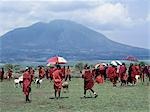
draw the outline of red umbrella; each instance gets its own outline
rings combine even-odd
[[[138,59],[136,57],[132,56],[128,56],[124,59],[130,61],[138,61]]]
[[[48,64],[66,64],[67,63],[66,59],[62,58],[64,57],[54,56],[56,57],[52,57],[47,60]]]

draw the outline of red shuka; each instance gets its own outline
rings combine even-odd
[[[65,68],[61,68],[62,74],[63,79],[64,78],[66,74],[65,72],[66,72]]]
[[[139,73],[137,68],[134,64],[131,69],[131,77],[134,77],[139,74]]]
[[[45,74],[45,70],[42,68],[40,69],[39,70],[39,77],[40,79],[44,78]]]
[[[55,70],[53,73],[54,87],[54,88],[56,91],[60,91],[62,87],[62,77],[61,79],[62,71],[60,70]]]
[[[34,80],[34,70],[32,69],[31,68],[30,73],[32,81]]]
[[[106,71],[106,73],[108,76],[108,78],[111,78],[109,79],[117,77],[117,72],[115,67],[109,66]]]
[[[91,71],[92,70],[85,70],[83,76],[82,76],[84,79],[84,89],[89,90],[87,89],[92,89],[92,88],[94,85],[93,75]]]
[[[126,72],[127,69],[125,65],[121,65],[119,69],[119,76],[121,80],[126,80],[124,79],[125,77],[124,76]]]
[[[53,77],[52,73],[53,75],[54,69],[55,68],[50,68],[49,71],[49,77],[53,78],[51,77]]]
[[[104,82],[104,78],[100,75],[98,76],[97,76],[95,81],[99,84],[103,84]]]
[[[13,71],[12,70],[8,70],[8,77],[11,78],[12,76]]]
[[[23,73],[23,91],[25,95],[29,95],[31,83],[31,79],[32,81],[30,73],[27,71]]]

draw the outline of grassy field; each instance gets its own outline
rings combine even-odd
[[[103,85],[101,85],[95,84],[94,89],[98,94],[99,96],[96,98],[90,98],[82,99],[79,97],[83,96],[83,79],[77,78],[73,78],[71,82],[70,81],[69,93],[62,93],[61,96],[65,98],[57,99],[50,99],[50,97],[54,97],[53,83],[45,79],[42,84],[42,88],[36,88],[36,86],[33,82],[32,87],[32,92],[31,96],[32,102],[30,103],[25,103],[23,94],[21,88],[14,88],[13,81],[14,80],[10,81],[5,80],[4,82],[0,82],[0,107],[1,111],[0,112],[51,112],[149,112],[150,110],[149,106],[150,104],[150,99],[149,95],[150,93],[149,88],[150,87],[145,84],[139,84],[133,87],[127,86],[129,87],[112,87],[111,83],[107,82]],[[90,95],[89,91],[87,95],[87,96],[91,96]]]

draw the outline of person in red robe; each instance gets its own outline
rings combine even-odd
[[[46,67],[45,72],[46,79],[49,79],[49,68],[47,68]]]
[[[63,80],[62,75],[62,71],[60,65],[57,65],[57,69],[52,73],[54,83],[55,97],[55,98],[60,98],[61,91],[62,85],[62,78]],[[57,96],[58,93],[58,97]]]
[[[45,77],[45,71],[43,67],[39,67],[39,78],[41,79]]]
[[[128,83],[126,81],[127,77],[126,73],[127,67],[126,69],[125,63],[122,63],[122,65],[120,65],[119,70],[119,77],[121,81],[121,86],[126,85]]]
[[[133,65],[131,68],[131,74],[132,84],[136,84],[136,75],[139,75],[139,71],[137,67],[137,65]]]
[[[149,80],[150,82],[150,66],[146,65],[145,65],[143,69],[143,75],[147,77]]]
[[[26,97],[26,102],[30,102],[29,95],[29,94],[31,91],[31,85],[32,77],[31,79],[30,69],[28,68],[26,68],[25,72],[23,74],[23,90],[24,94]]]
[[[94,95],[95,95],[95,99],[98,95],[96,93],[96,91],[95,93],[93,89],[92,89],[94,85],[94,82],[93,77],[94,79],[92,72],[93,71],[91,71],[89,66],[88,66],[86,67],[85,67],[82,73],[82,77],[84,80],[84,97],[86,97],[86,92],[87,90],[91,90]]]
[[[10,69],[9,68],[7,73],[8,77],[9,81],[12,77],[12,73],[14,72]]]
[[[50,67],[49,70],[49,77],[52,82],[53,79],[53,73],[55,70],[55,68],[54,67]]]
[[[64,65],[62,69],[61,67],[62,73],[62,78],[64,79],[66,75],[66,67]]]
[[[33,68],[32,67],[28,68],[30,69],[30,73],[32,81],[34,80],[34,72],[35,72]]]
[[[1,68],[0,72],[0,76],[1,82],[3,81],[4,77],[4,68]]]
[[[65,81],[67,81],[68,77],[70,82],[71,80],[71,71],[69,65],[66,69],[65,74]]]
[[[113,84],[113,87],[116,87],[117,81],[117,70],[116,66],[112,65],[113,66],[109,66],[106,71],[106,73],[109,79]]]
[[[104,65],[100,65],[99,68],[99,73],[96,77],[96,80],[95,81],[99,84],[103,84],[104,82],[105,69]]]

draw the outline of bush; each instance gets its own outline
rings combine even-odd
[[[14,70],[13,71],[13,72],[17,72],[18,73],[20,71],[21,67],[20,65],[7,64],[6,64],[3,66],[6,72],[7,71],[10,69]]]
[[[142,66],[146,65],[145,64],[145,62],[141,61],[139,64]]]
[[[81,61],[79,64],[78,62],[75,66],[75,69],[79,71],[82,71],[84,67],[84,65]]]

